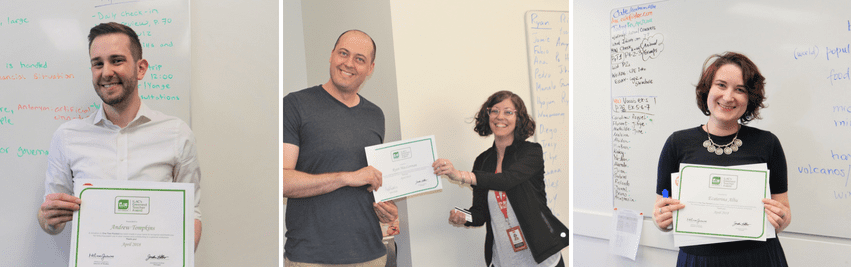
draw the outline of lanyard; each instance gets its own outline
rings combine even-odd
[[[509,228],[511,224],[510,224],[507,212],[507,196],[504,191],[494,191],[495,197],[498,203],[498,205],[502,212],[504,216],[506,221],[509,225]],[[499,172],[495,170],[494,173],[498,175]]]
[[[511,244],[512,249],[516,252],[518,252],[528,248],[527,244],[521,230],[519,226],[512,227],[508,216],[507,207],[508,201],[506,193],[503,191],[494,191],[495,197],[497,201],[498,205],[502,212],[508,226],[508,229],[506,229],[506,233]]]
[[[496,191],[494,190],[495,197],[497,201],[498,205],[501,210],[508,225],[511,226],[508,216],[507,211],[507,196],[504,191]],[[498,175],[499,172],[495,170],[494,173]]]
[[[502,212],[504,216],[506,221],[509,225],[510,228],[510,224],[507,211],[507,196],[504,191],[494,191],[495,197],[497,201],[498,205]]]

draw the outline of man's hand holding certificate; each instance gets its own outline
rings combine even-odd
[[[756,240],[765,241],[767,236],[764,206],[762,199],[771,197],[768,190],[769,174],[767,169],[761,169],[691,165],[683,164],[679,175],[677,198],[687,207],[674,213],[674,233],[713,237],[719,237],[740,240]]]
[[[70,266],[194,266],[194,185],[189,183],[171,183],[77,179],[74,184],[74,192],[82,201],[79,211],[74,213],[73,220]]]
[[[433,135],[425,137],[386,143],[365,148],[368,164],[382,172],[382,187],[373,192],[377,203],[441,189],[442,187],[439,177],[433,173],[432,162],[437,159],[436,147]]]

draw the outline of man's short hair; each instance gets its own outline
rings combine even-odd
[[[91,46],[94,39],[99,36],[109,34],[118,33],[126,35],[130,40],[130,45],[129,49],[134,60],[135,61],[142,59],[142,49],[140,41],[136,32],[131,28],[127,26],[114,22],[107,23],[102,23],[91,28],[88,37],[88,46],[90,51]]]
[[[335,50],[342,36],[349,32],[354,31],[356,31],[362,33],[368,37],[369,37],[371,41],[373,46],[373,50],[371,54],[371,62],[375,62],[374,61],[376,54],[376,49],[377,51],[376,45],[373,39],[366,33],[360,30],[354,29],[350,30],[348,30],[344,32],[339,36],[338,37],[332,50],[332,52],[334,48]]]

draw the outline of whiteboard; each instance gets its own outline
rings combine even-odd
[[[144,79],[139,82],[139,94],[150,108],[190,122],[190,35],[189,2],[184,0],[112,1],[102,0],[37,2],[17,0],[4,0],[0,15],[0,36],[4,37],[0,45],[0,140],[0,170],[3,183],[0,199],[4,204],[0,249],[13,257],[5,257],[0,262],[1,266],[54,266],[67,264],[70,236],[67,230],[57,236],[51,236],[43,232],[37,224],[36,211],[43,201],[46,160],[52,134],[63,123],[72,119],[84,118],[95,112],[102,102],[92,88],[87,37],[90,28],[99,23],[114,21],[130,26],[136,31],[143,46],[143,58],[147,59],[150,66]]]
[[[851,228],[846,225],[851,219],[851,188],[848,183],[851,170],[851,114],[851,21],[844,11],[851,8],[851,1],[822,1],[803,4],[796,1],[758,1],[754,2],[670,0],[615,8],[609,14],[610,59],[598,58],[609,62],[610,113],[598,119],[609,121],[611,129],[583,129],[610,132],[612,143],[609,152],[614,206],[638,210],[650,215],[655,197],[656,169],[660,152],[666,138],[674,131],[699,126],[708,120],[696,106],[694,92],[704,60],[712,54],[730,51],[742,52],[755,62],[766,79],[766,108],[761,111],[763,119],[750,122],[750,126],[770,131],[780,139],[787,157],[789,190],[793,221],[785,231],[850,238]]]
[[[569,215],[569,140],[568,136],[569,108],[569,73],[568,69],[569,55],[569,34],[568,11],[526,11],[525,16],[526,40],[529,65],[530,84],[532,99],[527,105],[536,123],[535,141],[542,145],[545,170],[545,182],[547,194],[547,204],[556,216],[566,219]]]
[[[665,111],[660,111],[656,101],[660,97],[675,102],[680,99],[664,91],[676,85],[666,84],[670,79],[659,79],[665,72],[658,71],[671,63],[664,61],[670,52],[665,50],[665,34],[670,35],[664,26],[666,21],[670,24],[670,19],[663,16],[670,9],[666,7],[662,8],[656,3],[613,9],[610,14],[611,91],[612,95],[611,104],[612,166],[613,199],[616,208],[626,208],[643,212],[650,216],[655,193],[655,177],[659,152],[668,135],[682,124],[662,123],[659,118],[665,115]],[[696,117],[693,122],[698,123],[706,120]],[[646,205],[646,200],[651,200],[650,205]],[[682,98],[683,93],[675,95]]]

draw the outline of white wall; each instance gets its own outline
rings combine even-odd
[[[274,1],[193,1],[191,5],[192,43],[192,127],[196,137],[202,172],[202,188],[203,234],[196,255],[196,266],[277,266],[279,262],[278,238],[280,229],[278,224],[279,196],[279,119],[278,18],[278,3]]]
[[[282,6],[283,18],[282,39],[282,86],[279,90],[279,95],[283,98],[286,87],[286,92],[290,92],[302,89],[307,87],[307,79],[304,42],[304,35],[302,19],[302,15],[301,0],[284,0]],[[285,213],[287,200],[283,197],[283,205],[281,209],[281,217],[280,228],[284,229]],[[283,246],[286,242],[285,231],[282,230],[280,234],[282,239],[281,246],[282,256],[283,254]],[[279,130],[280,143],[282,144],[282,125]],[[282,114],[282,110],[278,114]]]
[[[284,96],[285,87],[287,92],[298,90],[293,88],[307,88],[307,78],[304,37],[302,18],[302,9],[300,0],[283,0],[283,34],[282,38],[283,52],[283,85],[280,89],[281,96]]]
[[[523,18],[526,10],[549,10],[568,11],[569,1],[492,1],[485,3],[470,1],[393,1],[391,6],[399,97],[402,139],[435,134],[439,157],[450,159],[459,169],[470,170],[476,156],[492,145],[492,138],[481,138],[472,129],[473,125],[467,123],[489,95],[500,90],[510,90],[518,94],[529,105],[531,100]],[[407,200],[413,266],[484,266],[484,249],[485,229],[481,227],[468,229],[453,227],[448,222],[448,213],[454,206],[469,207],[472,201],[472,190],[467,186],[461,186],[445,181],[444,189],[440,192],[413,197]]]

